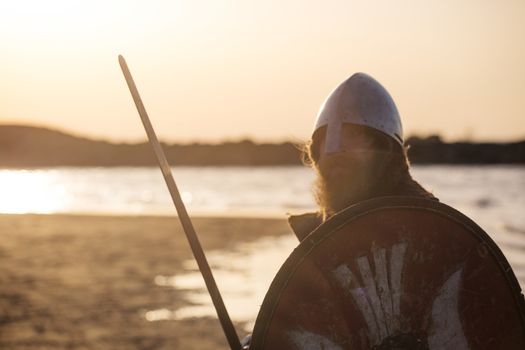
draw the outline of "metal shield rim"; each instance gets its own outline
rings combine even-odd
[[[274,278],[263,301],[253,329],[251,350],[263,349],[265,340],[265,335],[276,308],[277,303],[283,290],[301,263],[309,254],[312,250],[332,233],[350,222],[370,213],[383,210],[408,208],[412,209],[428,211],[444,216],[462,226],[479,240],[485,242],[489,251],[497,262],[513,292],[514,300],[520,314],[523,327],[525,328],[525,301],[521,287],[508,261],[496,243],[484,230],[467,216],[455,209],[439,201],[409,196],[386,196],[368,200],[349,207],[339,212],[313,231],[296,247],[283,264]],[[263,306],[273,303],[268,309]]]

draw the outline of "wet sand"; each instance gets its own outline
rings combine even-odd
[[[138,217],[47,215],[0,215],[0,349],[28,349],[229,349],[217,319],[209,318],[149,322],[144,318],[145,311],[161,308],[175,309],[186,305],[181,292],[154,284],[154,276],[176,274],[184,271],[183,261],[193,257],[177,217]],[[236,242],[249,242],[264,236],[291,234],[285,219],[199,217],[193,220],[205,251],[233,248]],[[236,325],[239,331],[243,325]]]

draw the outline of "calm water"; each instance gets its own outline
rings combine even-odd
[[[159,168],[123,168],[66,168],[31,170],[0,170],[0,213],[80,213],[155,214],[170,215],[176,213]],[[220,215],[233,213],[248,214],[282,215],[286,210],[301,210],[314,207],[309,190],[313,174],[306,169],[299,167],[269,167],[255,168],[233,167],[179,167],[173,169],[174,176],[184,201],[191,214],[211,213]]]
[[[57,168],[29,170],[0,170],[0,213],[52,213],[153,214],[171,215],[175,212],[160,172],[157,168]],[[525,287],[525,167],[500,166],[417,166],[413,170],[414,177],[445,203],[454,207],[474,220],[491,235],[506,255],[521,283]],[[243,215],[265,215],[284,217],[286,212],[297,213],[315,208],[310,189],[314,173],[303,167],[266,167],[254,168],[232,167],[221,168],[209,167],[177,167],[172,170],[190,214]],[[264,238],[251,244],[240,244],[231,251],[211,251],[208,257],[216,275],[217,281],[233,319],[250,322],[254,320],[267,288],[279,267],[298,242],[291,234],[272,239]],[[174,310],[162,309],[149,311],[144,316],[151,321],[178,318],[214,315],[200,275],[195,272],[185,275],[152,277],[152,285],[183,289],[189,302],[198,306]],[[188,270],[195,271],[194,261],[188,261]]]

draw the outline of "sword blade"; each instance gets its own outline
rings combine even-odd
[[[153,148],[161,170],[179,217],[181,223],[208,290],[216,310],[220,322],[229,344],[232,350],[241,350],[241,345],[237,334],[225,306],[204,253],[177,187],[172,174],[171,169],[155,133],[127,64],[123,56],[119,54],[119,63],[147,134],[150,143]]]

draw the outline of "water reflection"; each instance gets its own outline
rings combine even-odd
[[[261,304],[273,278],[282,264],[298,243],[297,239],[289,234],[278,237],[266,237],[254,242],[239,244],[233,252],[223,251],[212,252],[207,256],[228,311],[232,320],[246,323],[246,330],[249,331],[253,326]],[[184,296],[188,306],[176,310],[160,309],[148,311],[145,316],[148,321],[153,321],[199,317],[216,317],[216,313],[210,298],[207,292],[201,275],[194,261],[190,259],[187,263],[188,273],[172,276],[155,276],[154,283],[160,286],[176,288],[184,292]]]
[[[71,166],[61,168],[22,170],[0,170],[0,213],[78,213],[168,215],[174,215],[173,203],[158,167],[75,168]],[[243,167],[181,167],[173,168],[173,172],[180,190],[182,199],[192,213],[219,214],[244,213],[250,215],[260,212],[263,216],[278,214],[291,210],[307,210],[314,206],[310,190],[312,174],[306,167],[292,166],[247,168]]]
[[[60,180],[60,172],[51,170],[44,171],[40,170],[0,170],[0,212],[13,214],[34,213],[52,213],[61,211],[68,207],[69,203],[66,189]]]

